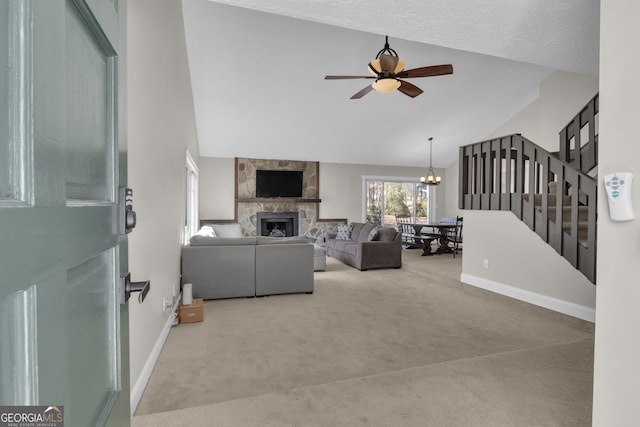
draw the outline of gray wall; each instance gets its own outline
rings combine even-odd
[[[199,170],[200,199],[199,212],[201,219],[234,219],[235,214],[234,191],[235,186],[234,165],[234,158],[200,157]]]
[[[129,237],[129,265],[133,280],[151,280],[151,289],[144,304],[139,305],[136,298],[130,299],[130,351],[132,398],[140,395],[154,361],[153,356],[170,314],[162,309],[163,297],[170,298],[178,291],[180,272],[180,254],[185,212],[185,188],[186,182],[185,165],[187,148],[197,161],[198,151],[181,7],[181,2],[174,0],[128,0],[128,108],[129,182],[134,194],[134,208],[137,213],[138,225]]]
[[[520,133],[527,138],[551,152],[559,150],[559,139],[558,135],[560,131],[598,91],[598,77],[562,71],[556,71],[540,83],[539,97],[533,102],[489,135],[487,139],[514,133]]]
[[[321,197],[323,201],[320,205],[321,218],[346,218],[350,221],[360,221],[364,219],[362,200],[362,176],[402,177],[413,177],[417,180],[426,174],[427,164],[424,168],[366,165],[335,163],[320,163],[320,187]],[[447,183],[443,178],[443,183],[436,187],[436,212],[435,219],[445,216],[445,206]],[[443,176],[444,170],[435,168],[436,174]]]
[[[344,164],[338,163],[320,163],[320,218],[346,218],[350,221],[359,221],[363,220],[362,197],[362,176],[368,176],[413,177],[417,179],[426,174],[426,168],[399,167],[387,166]],[[234,215],[234,158],[224,158],[202,157],[199,164],[200,170],[200,219],[232,219]],[[436,219],[448,215],[445,209],[446,203],[447,182],[444,176],[444,170],[435,168],[435,172],[443,176],[443,183],[436,188]]]
[[[603,186],[599,185],[598,229],[597,318],[595,349],[593,425],[598,427],[638,425],[640,418],[640,406],[637,401],[640,388],[640,341],[637,336],[640,323],[640,262],[640,222],[637,218],[640,213],[640,196],[637,181],[631,192],[636,219],[629,222],[612,222],[609,218],[607,201]],[[640,48],[640,27],[637,20],[640,15],[640,3],[636,0],[601,1],[600,82],[600,184],[605,174],[620,171],[632,172],[637,180],[640,175],[640,133],[639,129],[640,109],[638,102],[640,98],[640,57],[637,52]]]

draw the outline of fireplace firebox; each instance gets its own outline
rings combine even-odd
[[[258,236],[286,237],[293,236],[297,236],[299,233],[299,212],[258,212],[256,220],[256,231]]]

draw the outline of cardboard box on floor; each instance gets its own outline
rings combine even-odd
[[[180,324],[184,323],[203,322],[203,299],[193,299],[193,303],[190,305],[184,305],[180,303],[178,315],[179,315],[179,322]]]

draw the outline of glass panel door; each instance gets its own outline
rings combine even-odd
[[[408,215],[413,217],[414,199],[414,193],[413,189],[414,185],[412,183],[390,182],[385,182],[385,190],[384,194],[385,198],[384,208],[384,220],[383,225],[396,226],[396,215]]]
[[[419,184],[414,187],[416,187],[416,208],[414,217],[416,220],[416,222],[430,222],[429,207],[429,197],[428,195],[429,191],[429,187]]]
[[[377,225],[382,225],[383,196],[383,189],[384,183],[381,181],[367,181],[366,188],[367,188],[366,203],[366,222]]]
[[[430,187],[426,187],[415,181],[381,178],[383,179],[366,179],[365,184],[366,192],[365,196],[366,218],[367,222],[378,225],[396,226],[396,215],[407,215],[417,222],[427,222],[431,220],[429,209],[429,201]]]
[[[4,102],[0,102],[0,200],[11,200],[15,198],[15,189],[13,175],[13,167],[14,163],[12,154],[15,150],[11,143],[10,108],[8,100],[11,98],[12,94],[9,90],[10,76],[10,70],[16,66],[10,62],[9,45],[9,3],[3,0],[0,4],[0,94],[6,97]]]

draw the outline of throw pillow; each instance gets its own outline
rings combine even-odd
[[[337,230],[336,239],[345,240],[350,240],[351,238],[351,226],[349,225],[344,224],[340,224],[337,226]]]
[[[217,237],[213,228],[214,227],[208,226],[203,226],[197,233],[196,231],[196,235],[202,236],[213,237]]]
[[[370,231],[367,237],[367,241],[374,241],[377,234],[381,227],[379,226],[374,226]]]
[[[240,225],[237,223],[226,223],[222,224],[213,224],[213,226],[215,233],[218,237],[231,238],[242,237],[242,231]]]

